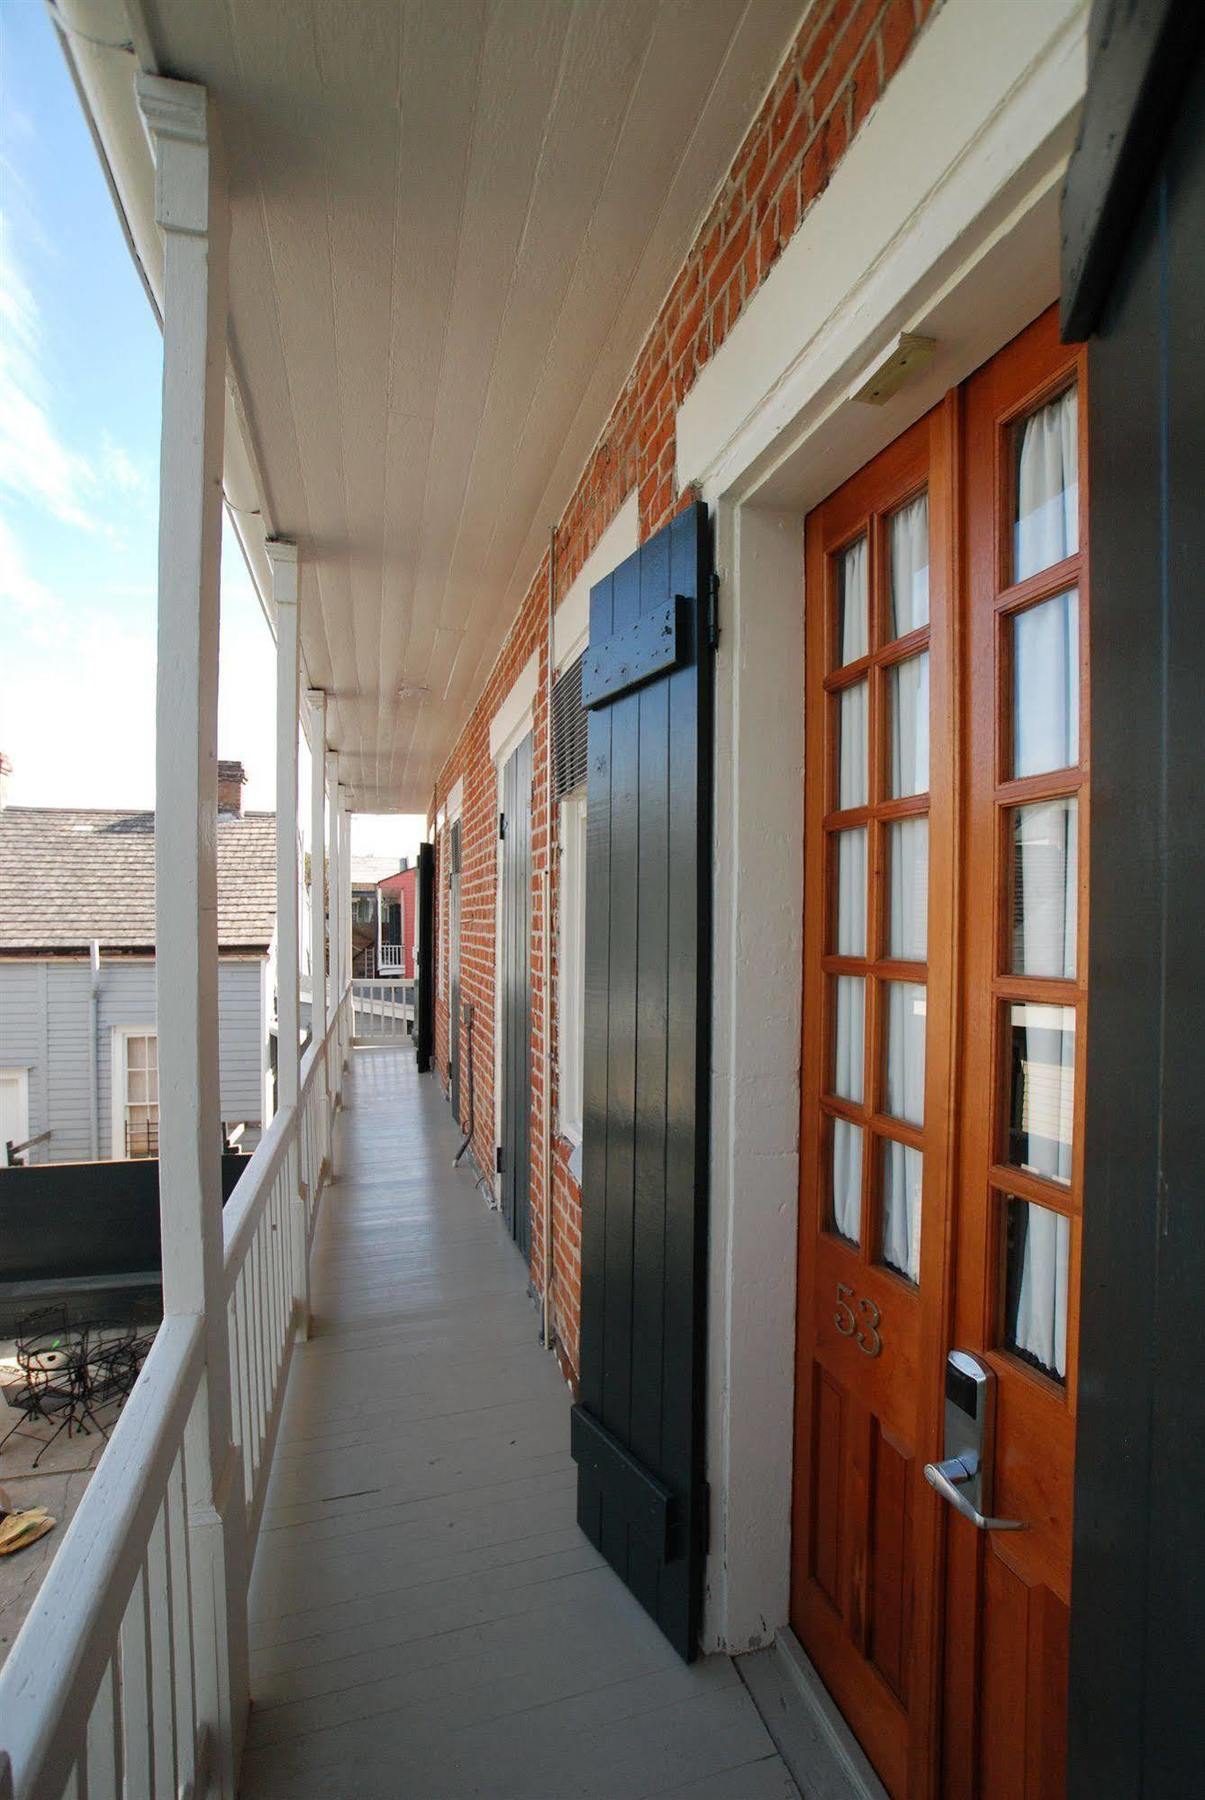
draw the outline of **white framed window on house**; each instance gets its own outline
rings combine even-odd
[[[114,1027],[112,1038],[113,1103],[112,1112],[112,1157],[116,1159],[157,1157],[159,1118],[157,1058],[157,1036],[144,1026]]]
[[[559,1123],[561,1133],[580,1148],[583,1132],[583,1072],[584,1050],[586,850],[586,792],[583,786],[561,802],[558,961],[558,1071]]]
[[[29,1139],[28,1085],[28,1069],[24,1066],[12,1067],[0,1067],[0,1167],[6,1162],[6,1144],[22,1145]]]

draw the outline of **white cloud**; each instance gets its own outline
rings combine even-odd
[[[29,567],[20,543],[4,517],[0,514],[0,606],[12,607],[25,622],[28,630],[34,628],[34,622],[44,631],[62,632],[63,626],[63,608],[59,598]]]
[[[136,464],[133,459],[106,428],[102,435],[102,444],[99,462],[99,473],[103,482],[127,494],[143,498],[149,491],[149,483],[146,475]]]
[[[11,222],[0,214],[0,488],[45,507],[60,522],[91,530],[95,522],[89,510],[97,482],[88,460],[62,442],[52,421],[41,366],[41,320],[36,300],[16,260]]]
[[[118,625],[110,614],[74,614],[71,628],[50,649],[31,631],[8,641],[0,685],[0,744],[13,759],[12,803],[25,805],[149,807],[153,803],[154,771],[155,650],[152,634]]]

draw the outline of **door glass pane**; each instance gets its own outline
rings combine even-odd
[[[1005,1347],[1060,1381],[1065,1379],[1070,1248],[1070,1220],[1049,1208],[1009,1196],[1004,1205],[1004,1233],[1005,1286],[1003,1336]]]
[[[1010,1099],[1008,1160],[1027,1171],[1065,1184],[1071,1180],[1076,1016],[1074,1008],[1016,1002],[1010,1006]]]
[[[839,697],[838,730],[838,807],[842,809],[866,805],[868,798],[868,714],[867,705],[868,683],[864,680],[842,691]]]
[[[127,1062],[130,1070],[146,1068],[147,1063],[147,1042],[144,1036],[132,1036],[127,1039]]]
[[[1072,796],[1012,810],[1011,973],[1072,980],[1076,971],[1077,843],[1077,800]]]
[[[884,1107],[890,1115],[921,1126],[924,1121],[926,987],[913,983],[891,982],[884,984],[887,1005]]]
[[[837,885],[835,899],[836,931],[836,950],[838,954],[861,957],[866,953],[867,872],[867,831],[863,827],[835,834],[837,853]]]
[[[1014,549],[1014,581],[1020,581],[1076,552],[1078,548],[1078,413],[1076,388],[1072,388],[1022,422],[1014,432],[1016,468]]]
[[[902,960],[925,961],[927,953],[928,865],[928,821],[926,816],[897,821],[888,826],[886,836],[888,871],[888,956]]]
[[[860,1243],[862,1145],[862,1128],[843,1119],[833,1118],[831,1122],[832,1134],[832,1153],[831,1224],[841,1237],[854,1244]]]
[[[1079,676],[1078,595],[1074,589],[1013,616],[1013,775],[1017,778],[1072,767],[1078,760]]]
[[[882,1213],[880,1255],[882,1261],[915,1283],[919,1281],[922,1173],[923,1159],[920,1151],[891,1140],[881,1140]]]
[[[929,623],[929,530],[927,494],[923,494],[899,509],[891,518],[888,525],[890,584],[890,638],[897,638]]]
[[[891,760],[891,797],[896,798],[927,792],[929,784],[929,654],[925,652],[890,668],[888,672],[888,702]]]
[[[843,666],[865,655],[868,648],[868,566],[867,539],[863,535],[838,556],[837,587],[837,628],[838,666]]]
[[[844,1099],[859,1104],[863,1102],[864,1084],[864,1047],[865,980],[861,977],[838,976],[833,983],[834,1016],[833,1029],[834,1066],[832,1092]]]

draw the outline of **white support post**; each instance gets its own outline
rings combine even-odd
[[[350,983],[354,976],[353,902],[351,855],[351,817],[348,809],[344,789],[340,787],[339,801],[342,854],[341,861],[342,899],[341,912],[344,950],[343,961],[343,985]]]
[[[271,566],[277,642],[276,669],[276,799],[278,1110],[296,1114],[300,1093],[300,956],[298,821],[299,792],[300,664],[297,546],[274,538],[264,545]],[[294,1307],[299,1337],[308,1338],[310,1315],[308,1224],[311,1197],[307,1189],[303,1196],[302,1141],[298,1131],[288,1153]]]
[[[309,690],[307,697],[309,707],[311,760],[310,829],[311,861],[311,1027],[314,1044],[322,1044],[329,1019],[326,977],[326,804],[325,781],[326,749],[326,694],[320,690]]]
[[[205,1370],[186,1447],[194,1606],[197,1635],[196,1691],[199,1723],[212,1734],[212,1791],[232,1797],[248,1706],[246,1527],[241,1462],[232,1442],[229,1349],[224,1270],[220,1151],[216,831],[219,606],[229,218],[224,176],[206,93],[200,86],[139,73],[136,93],[156,163],[156,218],[164,238],[163,390],[159,511],[156,802],[155,814],[159,1166],[164,1314],[204,1317]]]
[[[339,790],[336,753],[328,751],[326,759],[327,788],[328,792],[330,910],[329,925],[330,1005],[332,1019],[337,1018],[343,990],[341,967],[343,937],[341,918],[342,891],[341,870],[341,842],[339,808]],[[336,1030],[334,1041],[333,1087],[337,1102],[342,1098],[342,1058]]]
[[[265,546],[271,566],[277,627],[276,742],[276,801],[278,1109],[296,1106],[299,1093],[300,1037],[299,944],[298,794],[300,674],[297,547],[292,543],[270,539]]]

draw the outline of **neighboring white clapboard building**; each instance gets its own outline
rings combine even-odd
[[[154,816],[153,812],[3,807],[0,811],[0,1164],[7,1144],[39,1139],[22,1160],[58,1162],[157,1154],[156,998]],[[218,875],[220,1113],[227,1133],[243,1125],[242,1143],[253,1146],[272,1111],[276,903],[274,814],[242,812],[243,766],[236,762],[219,764]]]

